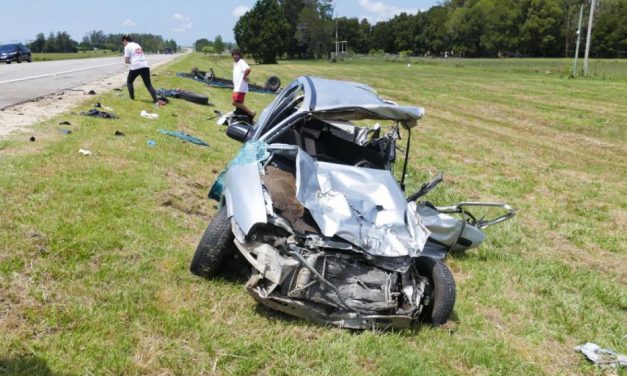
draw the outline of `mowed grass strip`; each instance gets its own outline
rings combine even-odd
[[[412,162],[408,180],[410,191],[439,171],[445,171],[445,182],[427,197],[440,206],[464,200],[504,200],[520,210],[515,219],[487,230],[488,241],[479,249],[447,259],[458,284],[458,299],[451,322],[444,327],[382,332],[353,332],[314,324],[272,312],[256,304],[243,289],[243,281],[232,275],[210,281],[194,277],[187,271],[195,246],[216,207],[205,197],[214,179],[239,148],[215,122],[213,109],[230,110],[230,92],[178,77],[174,73],[213,67],[218,76],[230,77],[232,61],[195,54],[154,70],[154,87],[182,88],[208,95],[216,107],[201,106],[175,99],[165,107],[155,108],[140,81],[136,82],[137,101],[129,101],[125,88],[88,99],[71,114],[62,115],[35,126],[36,142],[28,142],[28,135],[15,135],[0,144],[0,373],[13,374],[376,374],[458,375],[477,374],[589,374],[598,371],[572,348],[589,340],[626,354],[627,315],[626,210],[626,80],[599,75],[589,79],[569,80],[557,67],[570,64],[564,60],[540,60],[523,69],[518,61],[459,62],[416,62],[412,64],[366,60],[348,60],[342,63],[283,61],[273,66],[253,65],[252,80],[261,83],[276,73],[286,85],[292,78],[307,74],[366,82],[388,99],[426,107],[426,117],[412,135]],[[77,115],[99,101],[119,114],[119,120],[93,119]],[[208,149],[157,133],[157,129],[182,130],[211,144]],[[251,93],[246,103],[259,112],[274,97]],[[612,72],[627,72],[627,61],[610,61]],[[141,110],[159,113],[158,121],[139,117]],[[79,148],[92,150],[93,156],[79,156]],[[72,129],[66,136],[58,128]],[[57,125],[67,119],[72,126]]]

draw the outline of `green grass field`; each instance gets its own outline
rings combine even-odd
[[[35,126],[36,142],[28,142],[29,135],[16,135],[0,144],[0,374],[56,375],[109,374],[191,374],[428,375],[471,375],[603,374],[572,348],[589,341],[627,354],[627,132],[627,61],[595,62],[597,71],[618,72],[573,80],[555,66],[569,66],[567,60],[542,60],[523,70],[517,61],[459,62],[400,63],[352,59],[342,63],[283,61],[273,66],[253,66],[252,80],[261,83],[274,73],[286,84],[294,77],[307,74],[366,82],[386,98],[426,108],[426,117],[412,135],[413,149],[409,183],[410,191],[441,170],[446,181],[427,197],[439,206],[465,200],[502,200],[519,209],[515,219],[487,230],[488,240],[479,249],[447,259],[457,282],[458,296],[452,320],[442,328],[423,327],[413,330],[356,332],[317,325],[273,312],[256,304],[244,290],[242,280],[232,275],[208,281],[190,275],[188,268],[195,246],[217,206],[205,198],[214,178],[239,148],[211,118],[214,109],[229,110],[230,92],[174,76],[176,72],[213,67],[218,75],[229,77],[232,62],[192,54],[155,70],[154,87],[183,88],[208,94],[217,107],[205,107],[178,100],[156,110],[139,79],[136,83],[137,101],[130,101],[125,90],[91,97],[73,113],[59,116]],[[119,120],[92,119],[76,115],[98,101],[119,113]],[[210,143],[208,149],[157,133],[157,129],[182,130]],[[246,103],[258,111],[272,100],[272,95],[250,94]],[[159,120],[141,119],[139,111],[159,112]],[[79,148],[92,150],[93,156],[79,156]],[[59,128],[73,130],[65,136]],[[66,119],[72,126],[57,125]],[[118,129],[127,136],[113,136]]]

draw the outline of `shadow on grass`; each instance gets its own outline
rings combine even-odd
[[[13,357],[0,357],[0,375],[23,375],[42,376],[65,375],[70,375],[66,373],[55,373],[48,367],[47,363],[44,359],[30,355],[17,355]]]

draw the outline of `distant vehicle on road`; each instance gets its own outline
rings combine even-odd
[[[173,54],[173,50],[170,48],[166,48],[164,51],[165,54]]]
[[[20,63],[23,61],[32,62],[32,58],[31,51],[22,44],[9,44],[0,46],[0,61],[4,61],[8,64],[14,61]]]

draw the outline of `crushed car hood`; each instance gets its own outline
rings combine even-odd
[[[307,154],[299,149],[296,161],[297,169],[296,183],[297,187],[297,198],[309,211],[324,235],[328,237],[338,236],[363,249],[365,253],[375,258],[398,258],[398,265],[406,265],[410,258],[419,256],[430,234],[411,205],[406,200],[396,181],[388,171],[315,161]]]

